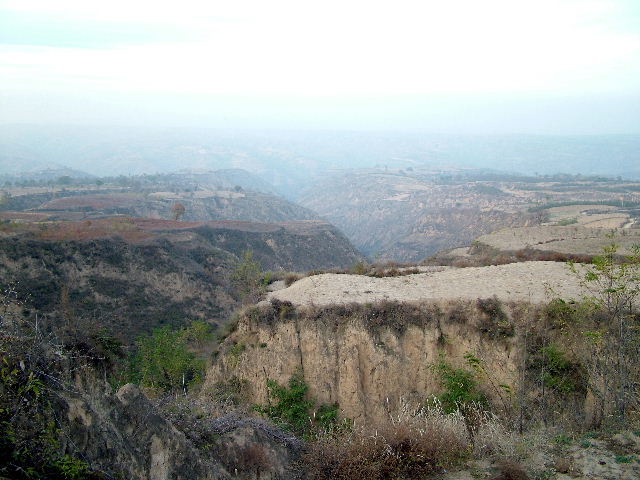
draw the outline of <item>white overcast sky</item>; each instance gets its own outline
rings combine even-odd
[[[303,0],[151,1],[141,0],[0,0],[0,122],[197,125],[213,126],[359,128],[419,128],[444,131],[486,131],[564,133],[640,132],[640,0],[421,0],[417,1]]]

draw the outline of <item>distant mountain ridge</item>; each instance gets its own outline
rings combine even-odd
[[[53,163],[85,171],[94,175],[125,175],[175,171],[181,169],[216,169],[241,168],[258,176],[292,198],[327,170],[338,168],[362,168],[380,166],[408,168],[418,166],[487,168],[525,174],[581,173],[640,178],[640,135],[595,135],[575,136],[525,135],[448,135],[417,132],[280,131],[136,128],[75,126],[4,125],[0,132],[0,150],[5,158],[11,158],[19,166],[18,170],[28,171],[44,163]],[[8,172],[5,162],[0,164],[0,175]]]

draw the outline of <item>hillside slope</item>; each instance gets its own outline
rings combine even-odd
[[[470,245],[477,237],[500,229],[527,226],[535,226],[551,221],[566,223],[576,222],[587,227],[615,228],[624,225],[628,229],[632,218],[637,215],[639,184],[609,179],[562,175],[551,177],[530,177],[471,170],[433,170],[413,168],[405,170],[375,169],[350,171],[328,177],[305,191],[299,200],[302,205],[315,211],[342,230],[358,249],[366,254],[385,260],[416,262],[441,250]]]
[[[244,252],[250,250],[265,270],[304,270],[349,266],[363,258],[332,225],[319,222],[299,222],[276,224],[226,221],[210,222],[176,222],[116,217],[112,219],[46,224],[3,224],[0,239],[0,276],[4,285],[14,282],[21,293],[30,296],[29,305],[40,312],[61,320],[84,319],[114,331],[127,343],[140,333],[162,325],[183,325],[195,320],[203,320],[215,325],[225,321],[238,299],[230,282],[230,276]]]
[[[0,210],[9,211],[34,210],[51,213],[54,218],[93,218],[116,214],[132,216],[169,219],[173,217],[172,207],[179,202],[186,208],[182,219],[196,221],[219,219],[266,222],[276,222],[319,219],[318,215],[275,194],[272,186],[248,172],[238,169],[228,169],[208,172],[185,172],[173,174],[107,178],[102,180],[65,180],[70,183],[65,185],[55,181],[35,186],[6,186],[0,194]]]
[[[382,260],[419,261],[441,249],[467,245],[479,235],[490,232],[498,228],[525,224],[530,220],[520,212],[521,199],[496,189],[480,190],[475,184],[441,185],[406,174],[363,171],[329,178],[304,192],[299,200],[300,204],[317,212],[344,232],[354,245],[366,254],[379,256]]]

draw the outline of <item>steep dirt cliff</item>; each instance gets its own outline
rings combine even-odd
[[[310,388],[309,393],[321,403],[337,403],[345,416],[358,420],[373,420],[396,410],[402,398],[422,400],[440,391],[440,383],[434,367],[443,356],[454,365],[463,364],[465,354],[471,353],[481,359],[487,371],[491,372],[491,384],[514,385],[521,360],[522,347],[514,333],[514,324],[522,321],[531,305],[514,304],[489,308],[484,304],[468,301],[413,304],[387,303],[317,307],[295,307],[288,303],[275,300],[270,304],[246,310],[240,319],[236,331],[226,339],[215,362],[208,372],[204,390],[213,389],[234,377],[246,386],[246,395],[251,402],[264,403],[268,402],[267,378],[283,384],[298,370],[302,373]],[[487,395],[496,397],[498,391],[487,390]]]

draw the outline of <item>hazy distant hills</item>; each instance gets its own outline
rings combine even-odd
[[[320,176],[333,169],[383,166],[404,168],[417,166],[486,168],[530,174],[567,173],[599,174],[640,179],[640,135],[563,136],[509,135],[439,135],[414,132],[261,131],[253,130],[159,129],[111,127],[4,125],[0,132],[0,150],[4,159],[0,161],[0,174],[31,170],[52,163],[98,175],[124,175],[175,171],[185,169],[244,169],[260,177],[283,193],[294,196]]]
[[[384,260],[419,261],[441,250],[468,245],[480,235],[502,228],[536,224],[545,221],[547,207],[572,202],[617,205],[637,205],[640,198],[640,188],[638,184],[595,179],[562,177],[516,177],[467,171],[447,175],[440,173],[430,174],[421,169],[404,170],[372,169],[348,172],[330,177],[307,189],[299,199],[300,204],[317,212],[344,232],[354,245],[367,255]]]
[[[318,219],[318,214],[270,192],[273,188],[258,177],[237,168],[207,172],[187,172],[163,175],[149,175],[130,177],[103,178],[103,182],[100,186],[90,179],[86,181],[79,180],[67,185],[60,185],[55,182],[49,187],[13,187],[8,189],[8,195],[0,209],[21,211],[26,210],[36,211],[57,219],[100,218],[104,216],[117,215],[164,219],[171,219],[174,214],[172,209],[176,203],[181,203],[185,209],[180,219],[191,221],[204,221],[220,219],[259,222],[280,222]]]
[[[366,254],[386,260],[407,261],[419,261],[439,250],[468,244],[481,233],[487,233],[497,228],[522,224],[526,222],[527,216],[519,213],[517,198],[494,188],[479,190],[475,184],[441,185],[396,172],[371,171],[353,173],[332,177],[307,190],[300,199],[301,204],[316,211],[341,229],[354,244]]]

